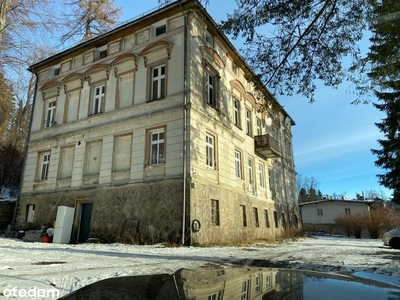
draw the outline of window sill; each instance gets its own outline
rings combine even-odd
[[[167,98],[165,97],[161,97],[163,98],[151,99],[146,101],[146,103],[156,102],[159,101],[164,100]]]
[[[102,112],[98,112],[100,113],[89,114],[88,117],[92,117],[96,116],[101,115],[104,113]]]

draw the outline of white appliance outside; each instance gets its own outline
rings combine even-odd
[[[74,207],[59,206],[57,212],[56,222],[53,239],[53,243],[66,244],[70,243],[73,222],[74,214]]]

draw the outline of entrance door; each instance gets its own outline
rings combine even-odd
[[[93,203],[84,203],[86,204],[81,204],[81,214],[79,230],[79,235],[78,242],[85,242],[90,236],[90,227],[92,211]]]

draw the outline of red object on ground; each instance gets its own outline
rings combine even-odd
[[[51,237],[49,236],[43,236],[43,243],[50,243],[51,241]]]

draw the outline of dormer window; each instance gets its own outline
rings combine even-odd
[[[155,32],[155,36],[158,36],[166,33],[166,26],[164,23],[164,25],[157,27],[156,26]]]

